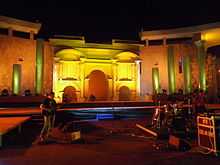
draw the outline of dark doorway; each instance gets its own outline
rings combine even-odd
[[[63,98],[63,102],[66,103],[70,103],[77,102],[77,100],[76,89],[72,86],[68,86],[64,88]]]
[[[129,101],[130,99],[130,94],[131,96],[130,89],[126,86],[122,86],[121,88],[120,86],[119,93],[119,101]]]

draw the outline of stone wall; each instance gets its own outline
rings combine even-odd
[[[168,67],[167,46],[146,46],[141,50],[140,55],[142,62],[141,66],[142,64],[141,85],[141,95],[145,95],[148,93],[152,94],[153,89],[151,88],[153,87],[152,82],[152,69],[153,67],[157,67],[159,69],[159,73],[160,89],[169,89],[168,82]],[[198,74],[199,74],[197,61],[196,47],[190,44],[173,44],[174,61],[175,69],[174,71],[176,80],[176,91],[177,93],[178,89],[184,89],[184,69],[180,68],[182,64],[184,56],[190,56],[191,63],[190,64],[190,68],[192,72],[191,77],[192,75],[192,83],[194,87],[198,87]],[[182,73],[181,71],[180,69],[182,69]]]
[[[19,95],[22,95],[26,89],[30,89],[33,94],[35,93],[36,59],[36,40],[24,39],[25,38],[12,37],[5,35],[0,35],[0,91],[4,89],[8,89],[11,95],[12,93],[12,82],[13,76],[12,78],[13,70],[13,64],[20,64],[21,66],[21,83]],[[52,48],[48,42],[44,42],[44,73],[42,94],[47,93],[45,92],[51,91],[52,87],[52,76],[53,52]]]
[[[165,46],[146,46],[142,48],[140,52],[140,57],[142,61],[141,64],[141,95],[146,95],[147,93],[152,94],[153,91],[152,86],[153,88],[152,81],[152,69],[153,67],[157,67],[159,69],[159,73],[160,89],[168,89],[168,79],[167,60],[167,47]]]
[[[179,53],[182,57],[181,56],[182,60],[186,57],[184,56],[189,56],[190,62],[190,70],[191,72],[190,77],[191,75],[192,90],[198,87],[198,78],[199,74],[197,60],[196,47],[190,44],[181,44],[180,47]],[[179,73],[180,79],[179,83],[181,83],[181,87],[180,85],[179,88],[177,84],[177,89],[180,89],[178,88],[184,89],[184,68],[182,68],[182,73]],[[177,81],[178,83],[178,80]]]
[[[21,87],[20,94],[24,94],[23,93],[25,89],[30,89],[32,93],[34,92],[35,80],[35,61],[36,45],[36,41],[32,40],[14,37],[4,36],[6,35],[0,35],[0,90],[4,89],[5,88],[12,92],[12,82],[13,64],[21,64]]]
[[[179,45],[172,45],[174,46],[174,50],[175,64],[175,69],[176,85],[176,92],[179,89],[184,89],[184,80],[183,69],[181,65],[182,65],[184,55],[187,54],[186,51],[187,50],[183,48],[186,48],[182,45],[178,44]]]
[[[217,69],[216,60],[216,56],[213,55],[209,53],[208,55],[207,53],[206,60],[206,78],[207,90],[208,98],[210,103],[215,102],[219,101],[217,99],[218,92],[217,75],[217,71],[216,67]]]
[[[196,46],[193,45],[192,47],[191,54],[191,67],[192,75],[191,73],[192,79],[192,88],[193,90],[198,88],[199,86],[199,66],[197,61],[198,57],[197,58],[198,54],[197,56],[197,50]]]
[[[54,55],[53,48],[50,44],[49,42],[45,41],[44,44],[44,52],[43,50],[44,56],[44,66],[43,75],[43,79],[42,94],[44,94],[52,91],[53,87],[52,89],[53,83],[53,61],[54,61],[53,59]]]

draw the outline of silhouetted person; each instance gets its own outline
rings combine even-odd
[[[163,88],[162,93],[158,94],[156,100],[157,98],[157,102],[161,104],[159,104],[160,107],[155,109],[155,111],[153,115],[152,125],[155,126],[155,121],[156,123],[158,122],[160,128],[162,125],[163,123],[164,125],[165,113],[167,107],[166,105],[168,102],[168,95],[166,90],[164,89]]]
[[[44,141],[47,137],[48,139],[49,134],[51,130],[54,126],[56,110],[56,101],[54,99],[54,92],[51,92],[51,93],[47,95],[47,97],[40,106],[40,108],[41,108],[44,121],[44,123],[43,127],[41,131],[40,138],[41,141]]]
[[[176,93],[176,97],[177,101],[184,102],[185,96],[184,98],[183,90],[181,89],[179,89],[177,95]]]
[[[200,90],[197,94],[196,92],[194,104],[195,104],[195,112],[196,114],[201,113],[207,112],[206,105],[205,107],[206,102],[206,98],[205,93],[203,90]]]
[[[1,92],[1,96],[9,96],[9,91],[7,89],[3,89]]]
[[[96,98],[92,93],[89,97],[89,101],[95,101],[96,99]]]
[[[163,89],[161,94],[159,96],[160,105],[164,105],[168,103],[168,97],[167,90]]]
[[[62,102],[64,103],[68,103],[68,98],[67,94],[63,93],[62,98]]]
[[[28,89],[24,91],[24,95],[27,96],[31,96],[32,95],[30,90]]]

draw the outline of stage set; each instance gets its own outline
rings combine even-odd
[[[0,65],[0,91],[6,89],[10,95],[15,95],[20,96],[24,94],[25,90],[29,90],[32,95],[44,95],[53,90],[55,93],[57,101],[60,102],[64,99],[67,103],[88,101],[90,96],[94,96],[96,101],[137,101],[152,100],[151,96],[162,91],[162,89],[166,89],[169,94],[175,93],[178,89],[182,89],[185,95],[198,88],[207,91],[209,101],[214,102],[218,102],[219,85],[219,55],[218,47],[220,40],[218,33],[220,32],[220,24],[216,23],[168,30],[148,31],[144,31],[140,33],[141,41],[136,42],[132,41],[117,40],[113,39],[111,43],[88,43],[84,37],[64,36],[53,36],[48,39],[35,39],[41,27],[41,24],[0,16],[0,23],[1,32],[0,39],[1,60]]]
[[[189,95],[196,89],[206,91],[208,103],[219,103],[220,83],[220,46],[220,23],[214,23],[196,26],[165,30],[147,31],[140,32],[140,41],[129,41],[114,39],[108,43],[93,43],[87,42],[85,37],[55,35],[48,39],[44,39],[36,37],[41,27],[41,23],[34,23],[3,16],[0,16],[0,88],[1,94],[0,101],[1,105],[37,105],[41,103],[47,93],[54,91],[56,101],[62,105],[62,110],[73,110],[73,107],[78,108],[91,107],[95,108],[100,107],[105,107],[107,112],[110,106],[109,114],[115,113],[118,106],[121,107],[120,112],[127,108],[135,109],[137,114],[137,109],[151,109],[152,121],[150,128],[139,125],[136,126],[156,137],[161,133],[161,129],[166,130],[166,133],[176,135],[178,131],[184,132],[184,137],[188,136],[196,123],[196,117],[193,113],[191,100],[187,98],[180,104],[174,102],[167,104],[160,104],[160,100],[155,99],[155,96],[166,90],[168,95],[174,95],[181,89],[184,95]],[[203,119],[208,121],[204,123],[201,116],[197,122],[203,124],[199,126],[199,136],[201,144],[208,140],[207,149],[211,144],[212,151],[217,152],[218,148],[215,138],[218,133],[213,133],[213,126],[218,118],[214,117]],[[170,137],[170,142],[175,141],[175,137]],[[206,129],[205,125],[212,130],[211,133]]]

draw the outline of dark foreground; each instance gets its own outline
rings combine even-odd
[[[42,123],[30,121],[31,122],[26,123],[23,129],[22,135],[18,135],[15,130],[4,137],[7,143],[5,145],[0,151],[0,164],[5,165],[61,165],[68,164],[87,165],[91,164],[100,165],[110,165],[114,164],[127,165],[135,165],[133,164],[142,165],[176,165],[174,164],[183,165],[191,165],[196,164],[205,165],[209,164],[216,165],[220,165],[220,158],[213,155],[198,153],[199,149],[195,146],[189,151],[183,152],[168,149],[165,141],[160,141],[160,149],[155,149],[154,145],[155,143],[155,139],[138,129],[135,125],[136,123],[144,125],[146,124],[147,119],[144,118],[140,119],[116,120],[88,121],[70,124],[74,127],[81,130],[82,139],[80,141],[71,143],[68,138],[72,128],[68,128],[62,127],[54,129],[52,135],[51,140],[46,144],[38,144],[38,137]]]

